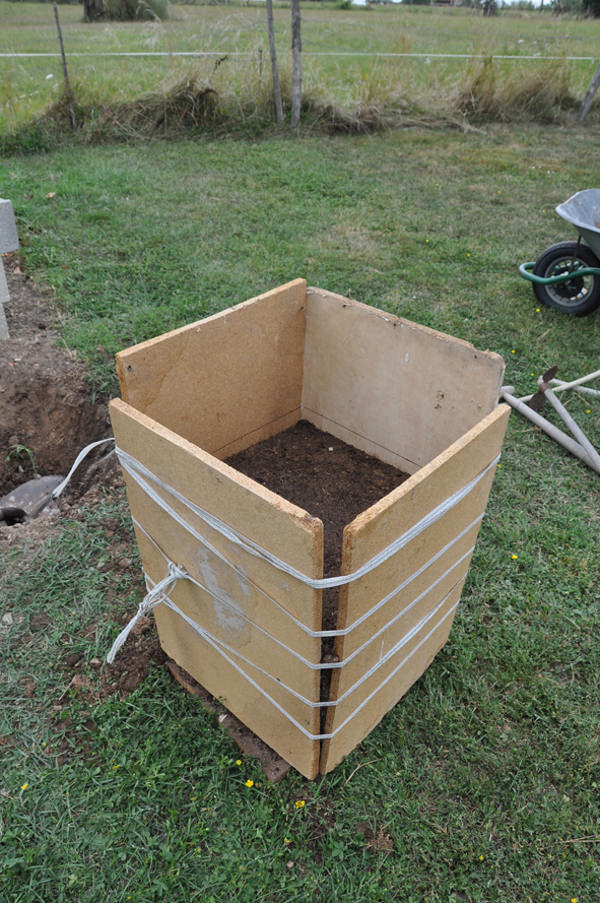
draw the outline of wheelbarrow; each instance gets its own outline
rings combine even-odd
[[[560,242],[549,247],[533,262],[524,263],[519,266],[520,275],[531,282],[534,293],[540,302],[568,314],[582,316],[590,313],[600,306],[600,189],[587,189],[577,193],[555,208],[558,215],[574,226],[579,234],[577,241]]]

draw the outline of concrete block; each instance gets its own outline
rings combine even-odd
[[[0,254],[16,251],[19,247],[19,243],[13,207],[11,201],[7,199],[0,198]]]

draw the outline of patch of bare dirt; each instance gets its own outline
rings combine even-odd
[[[15,257],[11,258],[7,255],[4,260],[10,299],[5,308],[10,337],[0,341],[0,496],[37,475],[64,474],[81,448],[94,440],[110,434],[106,405],[93,403],[85,377],[85,366],[75,353],[64,345],[57,330],[59,316],[48,294],[40,290],[30,278],[22,273]]]
[[[40,474],[66,474],[79,451],[86,445],[111,433],[106,404],[91,402],[84,363],[61,342],[58,329],[60,318],[49,293],[42,291],[31,278],[21,272],[16,256],[7,255],[4,260],[10,299],[5,308],[10,338],[0,342],[0,496]],[[79,518],[86,509],[97,507],[105,497],[106,490],[114,492],[123,489],[122,475],[114,454],[107,458],[101,451],[83,464],[73,483],[57,503],[51,503],[39,516],[12,526],[0,525],[0,549],[34,547],[60,531],[64,517]],[[67,671],[65,695],[73,693],[94,702],[116,693],[123,697],[134,690],[147,675],[152,665],[165,660],[150,620],[142,619],[112,667],[67,654],[61,665]],[[105,527],[107,562],[105,568],[114,574],[117,582],[127,571],[143,595],[144,587],[139,565],[133,563],[134,553],[132,535],[121,530],[117,521],[107,520]],[[124,625],[133,614],[123,610],[116,595],[108,586],[106,600],[116,620]],[[44,628],[46,615],[36,615],[28,625],[31,636]],[[24,697],[34,696],[35,687],[33,682],[24,687]]]
[[[60,665],[66,676],[66,686],[61,702],[66,701],[72,694],[89,703],[94,704],[116,694],[123,700],[130,695],[143,681],[148,675],[152,667],[166,662],[166,657],[160,646],[152,621],[146,618],[141,618],[133,629],[126,643],[121,649],[112,665],[106,664],[105,660],[95,657],[88,660],[80,653],[65,653]],[[128,622],[132,613],[127,611],[117,618],[123,626]]]
[[[84,363],[61,342],[59,332],[60,317],[50,297],[21,271],[15,255],[4,258],[11,301],[5,306],[10,338],[0,342],[0,497],[38,475],[66,474],[79,451],[86,445],[111,433],[106,404],[95,404],[90,400]],[[96,726],[91,718],[74,723],[70,713],[72,701],[90,708],[116,693],[123,700],[141,684],[154,666],[162,666],[166,660],[151,618],[141,617],[111,666],[101,659],[66,650],[58,665],[64,676],[64,689],[55,706],[55,724],[63,737],[43,750],[61,765],[73,757],[94,756]],[[37,517],[9,526],[0,522],[0,554],[10,548],[33,548],[59,532],[65,516],[78,519],[85,510],[99,506],[108,490],[114,493],[123,489],[123,481],[116,457],[100,453],[91,456],[58,502],[49,504]],[[135,612],[131,608],[131,591],[124,605],[120,588],[125,577],[139,600],[145,591],[142,574],[136,559],[131,533],[117,518],[108,517],[102,524],[106,542],[106,560],[100,568],[108,577],[105,596],[107,614],[124,627]],[[183,684],[190,693],[212,700],[219,725],[229,733],[246,753],[260,759],[269,780],[280,780],[290,767],[196,684]],[[49,614],[39,613],[31,617],[21,643],[28,644],[52,625]],[[26,678],[21,685],[23,700],[34,699],[38,688],[35,678]],[[10,745],[11,738],[0,735],[0,747]],[[92,637],[97,629],[93,623],[86,631]]]
[[[90,442],[111,435],[106,404],[92,402],[86,379],[85,364],[61,340],[58,330],[60,316],[49,293],[42,291],[33,280],[22,272],[15,255],[5,255],[4,263],[10,297],[5,309],[10,338],[0,341],[0,497],[39,475],[66,475],[77,453]],[[50,504],[38,517],[9,527],[0,520],[0,546],[35,545],[57,532],[61,518],[60,510],[78,503],[88,505],[94,502],[92,471],[102,468],[102,480],[107,485],[122,485],[119,469],[112,458],[101,465],[102,453],[102,448],[87,463],[59,504]]]

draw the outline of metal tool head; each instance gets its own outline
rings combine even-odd
[[[535,411],[541,411],[546,401],[545,392],[550,386],[551,379],[554,379],[558,371],[558,366],[553,366],[545,372],[538,382],[538,392],[532,396],[527,405]]]

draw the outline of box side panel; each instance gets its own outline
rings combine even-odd
[[[434,458],[488,414],[497,405],[504,368],[503,360],[496,354],[478,351],[470,344],[331,293],[312,288],[307,291],[307,315],[302,404],[303,415],[318,427],[400,469],[412,473]]]
[[[117,356],[117,366],[123,399],[138,410],[221,459],[291,426],[299,419],[304,345],[306,284],[304,280],[295,281],[216,315],[120,352]]]
[[[169,594],[183,615],[160,603],[154,610],[161,643],[166,652],[250,728],[304,775],[313,778],[318,769],[319,743],[306,735],[319,733],[319,710],[308,704],[319,700],[319,672],[309,666],[320,661],[320,639],[308,635],[289,615],[313,630],[321,629],[321,591],[314,590],[244,550],[224,536],[169,491],[168,487],[313,579],[322,577],[322,523],[137,412],[119,399],[111,403],[110,411],[118,449],[132,456],[160,479],[160,484],[146,476],[154,491],[150,493],[125,470],[127,491],[145,574],[155,583],[165,578],[169,560],[183,567],[193,580],[180,580]],[[184,615],[201,628],[202,634],[185,620]]]
[[[464,582],[491,487],[496,464],[489,466],[500,452],[510,410],[503,404],[441,455],[347,527],[344,536],[343,573],[352,573],[409,530],[412,538],[389,559],[340,591],[339,630],[351,626],[383,599],[387,601],[344,637],[337,638],[336,653],[345,666],[334,672],[330,698],[340,702],[328,711],[327,732],[336,735],[323,744],[321,771],[330,771],[376,724],[422,674],[447,639]],[[438,508],[440,516],[419,532],[415,526]],[[458,497],[457,492],[470,485],[470,490]]]

